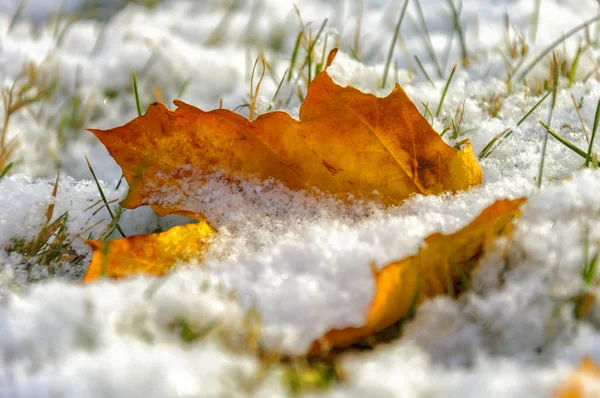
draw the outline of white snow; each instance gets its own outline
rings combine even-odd
[[[90,258],[84,239],[99,236],[110,219],[83,158],[87,154],[110,202],[122,196],[125,188],[115,189],[121,171],[98,141],[82,128],[108,128],[125,123],[136,115],[130,72],[137,72],[143,106],[157,100],[155,90],[169,103],[184,86],[182,100],[208,110],[222,104],[231,109],[246,101],[252,64],[262,50],[279,78],[286,70],[300,24],[291,1],[239,1],[235,7],[216,0],[165,2],[150,10],[133,4],[119,11],[115,2],[105,1],[108,18],[51,21],[54,2],[29,0],[21,18],[9,29],[18,2],[0,1],[0,84],[10,88],[28,60],[38,66],[40,75],[57,79],[56,91],[45,101],[12,116],[7,134],[20,138],[13,173],[0,181],[0,397],[48,397],[287,396],[279,364],[266,369],[245,342],[250,329],[258,328],[262,347],[299,355],[329,329],[361,325],[365,321],[374,287],[369,264],[380,266],[415,253],[429,233],[457,231],[498,198],[529,197],[511,243],[499,241],[496,250],[483,260],[471,291],[455,300],[442,296],[425,302],[403,329],[401,338],[370,351],[344,354],[338,360],[346,375],[343,382],[324,392],[326,396],[427,397],[516,397],[551,396],[586,354],[600,363],[600,306],[596,304],[582,321],[574,318],[572,297],[589,290],[581,276],[588,246],[590,259],[600,248],[600,173],[580,168],[585,160],[550,136],[541,191],[536,187],[545,129],[538,122],[550,118],[550,97],[518,128],[516,124],[540,98],[540,90],[528,89],[516,79],[510,88],[506,82],[504,16],[529,39],[536,0],[464,1],[461,12],[472,65],[458,69],[434,127],[441,132],[461,106],[465,108],[460,138],[444,137],[451,145],[468,137],[478,154],[494,136],[512,127],[512,135],[481,161],[485,184],[458,195],[414,196],[400,206],[387,209],[370,203],[347,203],[325,196],[290,191],[275,181],[225,181],[217,172],[198,194],[198,207],[220,230],[202,265],[186,264],[162,280],[139,277],[119,282],[103,281],[83,287],[78,280]],[[381,89],[385,58],[402,3],[379,0],[347,1],[298,0],[295,4],[314,34],[326,17],[327,49],[338,43],[342,49],[329,71],[336,82],[385,96],[398,80],[418,106],[435,111],[452,65],[460,62],[460,51],[447,0],[420,1],[443,73],[440,77],[427,51],[414,1],[409,7],[395,54],[399,70],[393,66],[386,86]],[[53,216],[69,211],[68,228],[76,254],[86,256],[79,265],[66,265],[50,276],[44,266],[4,251],[18,238],[33,240],[44,222],[56,170],[62,170]],[[571,98],[575,99],[590,135],[600,94],[595,74],[583,81],[596,67],[597,49],[592,49],[581,59],[575,84],[569,88],[563,77],[550,123],[553,129],[585,151],[589,147]],[[537,34],[525,64],[559,36],[599,12],[596,1],[542,0]],[[124,212],[120,223],[127,235],[163,229],[189,221],[178,217],[157,218],[147,208]],[[279,80],[267,76],[260,88],[259,111],[274,105],[296,115],[300,101],[285,85],[280,98],[292,98],[287,105],[271,101]],[[197,330],[214,323],[214,329],[196,341],[186,343],[179,334],[182,320]],[[576,36],[557,48],[557,55],[571,61],[583,36]],[[548,76],[547,58],[529,73],[531,87]],[[82,119],[58,135],[57,129],[76,107]],[[432,86],[415,66],[414,55],[419,57],[435,82]],[[64,13],[82,10],[85,4],[73,0],[64,3]],[[489,113],[497,96],[503,104],[494,117]],[[358,22],[360,26],[360,48],[353,47]],[[594,24],[588,33],[594,37],[600,29]],[[248,327],[254,313],[261,321]],[[354,50],[362,62],[351,59]],[[315,47],[322,54],[323,41]]]

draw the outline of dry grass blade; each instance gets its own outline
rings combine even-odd
[[[10,88],[3,89],[1,93],[4,111],[4,115],[0,132],[0,169],[4,174],[8,172],[11,157],[18,146],[18,142],[16,138],[8,139],[8,128],[11,116],[30,105],[43,100],[49,96],[54,90],[56,86],[56,81],[41,74],[36,66],[32,64],[26,64],[21,73],[15,80]]]

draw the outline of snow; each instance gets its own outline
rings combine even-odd
[[[305,353],[312,342],[330,329],[363,325],[374,290],[369,264],[379,266],[416,253],[424,238],[435,232],[451,233],[463,227],[498,198],[529,197],[511,243],[501,240],[475,273],[473,289],[456,300],[441,296],[424,302],[403,329],[401,338],[367,352],[346,353],[337,359],[346,376],[343,382],[324,392],[326,396],[489,397],[551,396],[586,354],[600,363],[600,306],[595,304],[583,320],[575,319],[572,298],[590,289],[581,276],[587,246],[590,257],[597,252],[600,235],[600,174],[580,168],[585,160],[551,137],[548,144],[541,190],[536,187],[545,129],[538,122],[550,120],[550,97],[519,126],[515,125],[542,96],[534,86],[549,75],[546,60],[531,70],[528,89],[518,81],[506,84],[504,16],[530,38],[535,0],[463,1],[462,14],[472,65],[458,69],[434,127],[441,132],[461,106],[465,109],[460,138],[444,137],[451,145],[468,137],[478,154],[492,138],[511,127],[513,133],[481,162],[485,184],[457,195],[416,196],[390,209],[364,202],[347,203],[321,194],[293,192],[274,181],[230,181],[215,172],[199,193],[198,209],[220,229],[202,265],[185,264],[162,280],[139,277],[119,282],[103,281],[82,287],[78,281],[89,260],[88,236],[98,237],[110,220],[83,157],[87,154],[110,202],[124,195],[124,188],[114,189],[122,171],[85,127],[106,128],[125,123],[136,115],[130,72],[137,72],[143,106],[156,100],[156,87],[168,103],[184,87],[182,100],[208,110],[222,104],[231,109],[246,101],[253,61],[262,50],[279,77],[285,72],[300,24],[291,2],[268,0],[259,3],[242,1],[230,9],[219,1],[169,2],[147,9],[134,4],[119,10],[115,2],[106,1],[106,18],[44,23],[56,2],[29,0],[20,20],[8,29],[18,3],[0,2],[0,82],[9,88],[28,60],[36,65],[41,76],[56,78],[57,88],[47,100],[11,117],[8,137],[20,137],[13,174],[0,179],[0,248],[10,247],[18,237],[29,241],[37,235],[49,204],[55,202],[54,217],[69,211],[67,227],[73,250],[84,258],[79,265],[66,264],[53,275],[40,263],[0,250],[0,397],[40,397],[287,396],[280,363],[267,368],[247,345],[247,335],[257,328],[262,347],[293,355]],[[342,49],[329,71],[336,82],[385,96],[398,80],[420,109],[436,110],[451,66],[461,60],[446,0],[421,2],[434,47],[442,62],[443,76],[439,77],[423,43],[422,28],[413,3],[402,27],[402,45],[397,48],[398,73],[393,66],[386,87],[381,87],[386,53],[402,3],[377,0],[362,2],[305,0],[295,2],[304,22],[310,21],[313,34],[327,17],[328,50],[337,41]],[[584,151],[588,146],[573,98],[590,135],[600,94],[595,74],[583,81],[596,66],[597,49],[592,49],[580,62],[576,82],[570,89],[563,78],[549,125]],[[555,39],[599,11],[595,1],[544,0],[541,8],[537,34],[525,64]],[[124,212],[120,222],[127,235],[165,229],[189,221],[176,217],[157,218],[147,208]],[[279,81],[267,76],[260,88],[259,111],[267,111]],[[75,97],[81,106],[81,122],[57,135],[59,123],[72,113]],[[207,335],[190,342],[180,336],[182,319],[196,330],[214,324]],[[557,57],[573,57],[582,39],[576,36],[558,49]],[[417,54],[433,79],[432,85],[413,64]],[[64,3],[63,12],[75,12],[85,6],[75,0]],[[300,102],[293,96],[284,109],[295,116]],[[51,196],[56,169],[62,170],[55,201]],[[353,48],[357,22],[361,25],[360,48]],[[489,112],[497,96],[503,105],[494,117]],[[361,63],[348,55],[352,49],[358,53]],[[284,86],[282,99],[294,93]]]

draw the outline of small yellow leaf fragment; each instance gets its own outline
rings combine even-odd
[[[590,357],[586,357],[582,361],[580,365],[569,377],[566,383],[557,390],[555,396],[557,398],[596,398],[600,396],[600,368]]]
[[[146,235],[137,235],[121,239],[103,242],[99,241],[87,241],[93,250],[93,258],[82,282],[91,282],[103,276],[116,279],[142,273],[149,275],[163,275],[174,265],[180,261],[188,261],[202,256],[209,244],[209,239],[215,231],[205,222],[174,227],[165,232]]]
[[[382,330],[400,320],[412,311],[414,307],[429,297],[445,294],[455,297],[468,287],[470,275],[483,255],[493,246],[496,238],[510,235],[513,229],[513,220],[520,215],[519,207],[526,199],[499,200],[486,209],[471,223],[457,232],[446,235],[439,233],[434,234],[425,239],[424,245],[416,255],[391,263],[379,270],[372,266],[376,289],[365,325],[357,328],[335,329],[330,331],[322,338],[313,343],[310,353],[317,354],[333,347],[343,347],[356,342],[362,338]]]

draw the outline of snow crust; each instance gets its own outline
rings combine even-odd
[[[495,136],[510,127],[513,133],[487,158],[481,160],[485,184],[459,195],[416,196],[389,210],[370,203],[347,204],[323,195],[292,192],[276,182],[226,181],[216,172],[200,193],[198,207],[220,230],[202,266],[187,264],[160,282],[142,277],[119,283],[102,282],[84,287],[77,282],[90,256],[84,238],[98,235],[109,221],[82,155],[87,154],[111,202],[124,194],[114,189],[121,171],[91,134],[71,130],[66,140],[55,136],[56,116],[69,113],[73,96],[88,104],[84,127],[107,128],[129,121],[136,113],[130,84],[132,70],[138,72],[143,104],[152,103],[156,86],[168,102],[186,85],[181,99],[205,109],[215,108],[222,98],[224,107],[232,108],[244,101],[253,60],[259,51],[255,44],[283,37],[283,50],[265,49],[280,75],[285,71],[299,26],[290,2],[266,0],[258,7],[246,0],[230,11],[215,2],[167,2],[152,10],[131,5],[105,21],[82,19],[67,27],[58,44],[55,31],[41,22],[54,2],[29,1],[24,17],[9,30],[14,3],[0,3],[0,75],[2,86],[10,86],[27,60],[40,66],[40,72],[57,76],[57,93],[46,103],[33,106],[38,118],[23,112],[12,119],[8,135],[20,138],[16,174],[0,179],[0,249],[9,246],[15,237],[34,239],[51,198],[54,171],[62,169],[54,215],[68,211],[74,251],[88,257],[78,266],[67,267],[45,283],[30,283],[22,257],[0,250],[0,397],[46,397],[287,396],[277,364],[264,376],[258,358],[247,348],[248,314],[259,314],[260,344],[290,354],[301,354],[328,329],[362,325],[374,290],[369,264],[380,266],[415,253],[429,233],[457,231],[498,198],[529,197],[511,244],[501,241],[476,273],[473,289],[458,300],[440,297],[424,303],[403,330],[402,337],[373,351],[343,355],[339,362],[348,377],[326,393],[332,396],[532,397],[550,395],[586,354],[600,362],[600,306],[595,305],[583,321],[574,319],[572,297],[588,290],[581,277],[587,246],[592,256],[600,243],[600,173],[580,169],[584,159],[550,137],[546,154],[543,189],[536,188],[544,131],[538,120],[549,120],[550,99],[519,126],[515,125],[540,98],[516,81],[509,95],[502,61],[504,11],[520,30],[530,25],[535,1],[463,1],[462,18],[468,26],[467,39],[476,59],[470,68],[457,71],[435,127],[440,132],[460,106],[464,108],[463,135],[450,144],[469,137],[477,154]],[[399,72],[381,89],[384,57],[401,4],[373,0],[364,3],[362,63],[341,52],[329,70],[335,81],[385,96],[398,80],[415,103],[436,108],[446,79],[433,76],[435,86],[409,71],[412,57],[398,56]],[[581,149],[588,145],[571,97],[580,105],[581,117],[591,132],[600,92],[596,79],[559,90],[550,126]],[[528,50],[536,54],[559,35],[599,11],[595,1],[544,0],[535,45]],[[304,21],[312,21],[313,31],[328,16],[328,32],[344,46],[351,42],[361,6],[350,1],[296,1]],[[437,52],[444,55],[449,41],[454,43],[444,70],[446,76],[459,55],[446,1],[428,1],[423,11]],[[149,232],[188,221],[173,217],[158,219],[147,208],[125,212],[120,222],[127,234]],[[435,69],[426,52],[416,12],[411,8],[401,32],[408,54],[420,56],[428,70]],[[181,337],[181,319],[197,329],[215,323],[215,327],[199,341],[185,342]],[[260,108],[265,111],[278,83],[267,79],[261,87]],[[206,42],[225,15],[232,21],[215,44]],[[578,71],[584,76],[595,66],[593,60],[584,57]],[[495,96],[506,97],[497,115],[489,115]],[[547,75],[547,64],[542,63],[531,72],[531,78]],[[576,51],[576,39],[566,43],[566,52]],[[42,267],[37,268],[36,279],[49,278]],[[69,1],[66,10],[76,10],[82,3]],[[287,110],[295,115],[299,102],[291,102]]]

